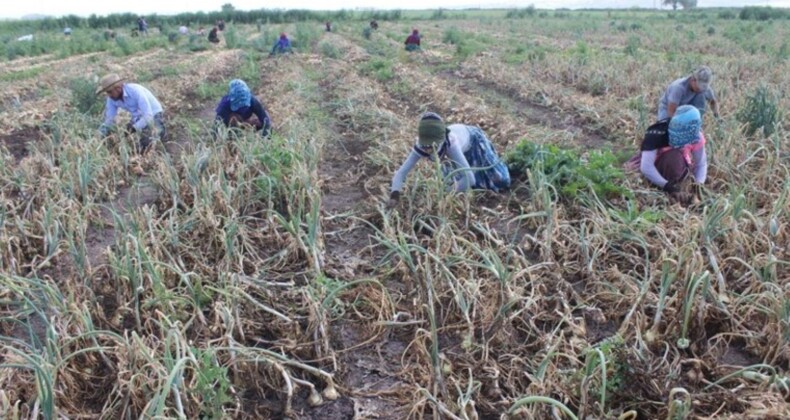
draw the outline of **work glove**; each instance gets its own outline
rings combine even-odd
[[[675,183],[671,181],[668,181],[664,186],[662,189],[666,192],[670,194],[674,194],[680,192],[680,190],[679,186]]]
[[[684,192],[675,192],[669,194],[672,199],[680,204],[685,207],[691,204],[693,198],[692,194]]]
[[[393,209],[394,208],[398,205],[400,197],[400,192],[398,191],[392,191],[390,195],[390,198],[387,204],[387,208],[389,209]]]

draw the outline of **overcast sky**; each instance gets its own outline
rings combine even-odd
[[[555,0],[541,1],[519,0],[336,0],[287,0],[280,3],[266,2],[259,0],[148,0],[117,1],[98,0],[40,0],[28,1],[0,0],[0,18],[18,18],[26,15],[37,14],[56,16],[71,14],[86,16],[94,13],[98,15],[129,12],[137,14],[174,14],[182,12],[211,11],[220,10],[221,5],[229,2],[241,10],[268,8],[332,10],[363,8],[390,9],[423,9],[477,7],[525,7],[531,3],[540,8],[603,8],[652,7],[656,4],[660,4],[662,0]],[[776,7],[790,7],[790,0],[698,0],[698,6],[703,7],[725,6],[734,7],[746,5],[770,5]]]

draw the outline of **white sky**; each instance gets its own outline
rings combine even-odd
[[[139,14],[149,14],[156,13],[162,15],[174,14],[182,12],[219,11],[222,4],[231,3],[239,10],[249,10],[262,8],[305,9],[330,10],[364,8],[389,9],[422,9],[480,7],[525,7],[532,3],[538,8],[586,8],[619,7],[626,8],[634,6],[649,7],[661,3],[661,0],[553,0],[543,1],[521,0],[338,0],[287,0],[278,4],[256,0],[135,0],[128,1],[96,0],[40,0],[28,1],[0,0],[0,18],[18,18],[26,15],[37,14],[56,16],[71,14],[87,16],[93,13],[100,15],[129,12]],[[703,7],[723,6],[734,7],[746,5],[768,5],[776,7],[790,7],[790,0],[698,0],[698,6]]]

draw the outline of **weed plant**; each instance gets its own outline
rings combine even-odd
[[[738,110],[737,117],[740,122],[744,125],[744,133],[750,136],[759,133],[766,137],[771,136],[775,131],[780,118],[780,114],[774,94],[770,90],[764,86],[759,86],[751,95],[747,96],[745,104]]]
[[[605,198],[627,197],[632,193],[621,184],[625,176],[620,168],[620,160],[613,153],[606,151],[596,151],[590,152],[585,161],[576,153],[570,150],[565,150],[553,145],[544,146],[523,139],[505,159],[511,171],[516,174],[525,174],[529,172],[538,172],[561,193],[564,198],[572,199],[578,199],[585,193],[593,193],[598,196]]]
[[[85,78],[74,78],[69,83],[69,88],[71,92],[71,104],[79,113],[94,115],[98,113],[103,105],[95,93],[96,82]]]

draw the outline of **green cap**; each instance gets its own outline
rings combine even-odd
[[[446,136],[446,127],[443,121],[435,119],[424,119],[419,122],[418,135],[418,145],[423,147],[436,145],[444,141]]]

